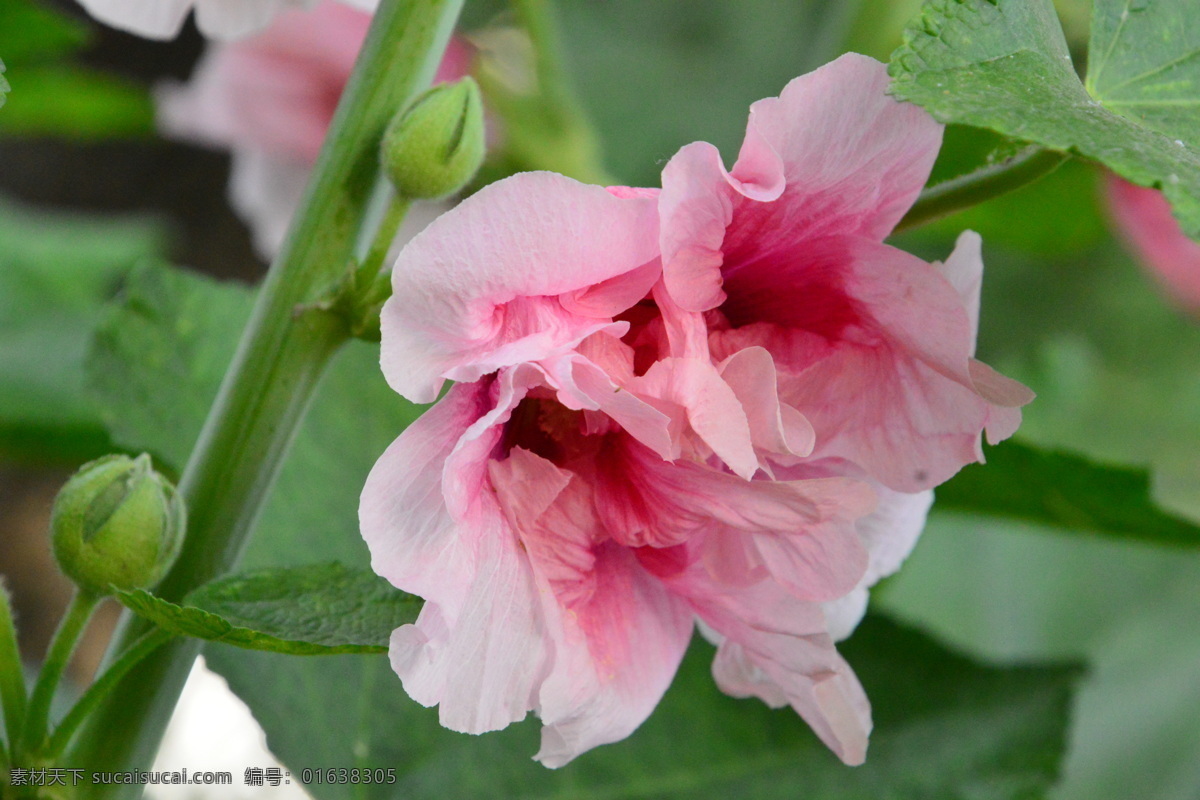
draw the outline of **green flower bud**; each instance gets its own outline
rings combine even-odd
[[[381,162],[398,194],[404,199],[425,200],[442,198],[461,190],[477,172],[485,152],[482,98],[474,79],[467,77],[456,82],[439,84],[423,94],[410,106],[394,116],[386,131],[381,144]]]
[[[107,456],[84,465],[62,488],[53,505],[51,521],[52,548],[60,567],[81,589],[103,596],[114,591],[150,587],[159,581],[177,558],[184,536],[186,515],[184,506],[174,487],[153,469],[148,455],[143,454],[135,459],[122,455]]]

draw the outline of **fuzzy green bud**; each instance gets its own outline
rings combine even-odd
[[[459,191],[473,178],[483,160],[485,150],[483,108],[479,87],[472,78],[466,77],[456,82],[440,84],[429,89],[404,110],[394,116],[386,131],[381,144],[381,159],[383,167],[400,197],[411,200],[429,200],[443,198]]]
[[[186,523],[185,508],[174,487],[153,469],[148,454],[135,458],[119,455],[107,456],[84,465],[62,488],[53,505],[51,521],[52,548],[60,568],[83,590],[102,596],[114,591],[150,587],[159,581],[176,560],[182,544]]]

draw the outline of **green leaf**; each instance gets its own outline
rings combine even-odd
[[[12,75],[18,86],[0,119],[0,134],[8,136],[57,136],[82,140],[116,137],[148,136],[154,132],[154,106],[146,88],[120,78],[84,68],[66,65],[25,67]]]
[[[119,303],[109,308],[95,332],[86,363],[87,386],[114,440],[134,450],[147,450],[178,474],[186,462],[234,350],[240,332],[251,310],[252,292],[245,286],[208,280],[153,262],[131,275]]]
[[[1200,8],[1190,0],[1096,0],[1092,17],[1088,72],[1086,86],[1089,92],[1106,107],[1196,147],[1200,147],[1197,127],[1200,122]]]
[[[1109,107],[1090,95],[1077,78],[1052,5],[1046,0],[929,0],[905,32],[905,42],[892,57],[893,94],[923,106],[938,120],[987,128],[1010,137],[1096,160],[1135,183],[1162,188],[1185,229],[1192,235],[1200,235],[1200,157],[1196,142],[1165,134],[1121,113],[1123,106]]]
[[[143,591],[119,592],[116,597],[130,609],[170,632],[252,649],[297,655],[321,655],[386,652],[389,636],[396,627],[415,620],[422,601],[398,591],[369,570],[352,570],[335,563],[288,569],[264,570],[220,579],[191,592],[181,607]]]
[[[160,254],[166,245],[162,227],[145,219],[88,217],[80,214],[33,212],[0,197],[0,454],[11,460],[80,462],[100,455],[112,446],[95,410],[84,397],[82,374],[83,358],[91,332],[107,302],[116,291],[124,274],[138,261]]]
[[[1200,546],[1200,526],[1159,509],[1151,499],[1147,471],[1100,464],[1071,453],[1042,450],[1027,444],[1011,441],[987,450],[987,465],[970,465],[936,491],[939,508],[1014,518],[1080,533],[1092,532],[1151,543],[1195,548]]]
[[[603,798],[726,796],[840,798],[845,796],[1014,798],[1040,796],[1056,776],[1074,670],[1062,668],[1004,669],[977,665],[947,652],[918,634],[873,619],[843,648],[875,699],[877,724],[868,765],[852,770],[840,764],[791,711],[773,711],[758,702],[732,699],[717,691],[709,671],[712,649],[698,640],[658,711],[631,739],[587,754],[562,770],[546,770],[530,760],[538,745],[537,723],[531,720],[494,735],[468,736],[441,729],[435,711],[409,701],[384,656],[341,656],[313,660],[218,646],[208,646],[205,658],[249,705],[268,733],[269,744],[297,778],[305,767],[395,768],[396,785],[309,784],[307,790],[321,800],[466,797]],[[334,559],[365,570],[368,556],[357,532],[356,502],[368,469],[415,412],[388,389],[378,373],[376,349],[361,343],[345,352],[322,386],[245,555],[244,566],[256,568]],[[94,384],[108,407],[124,412],[117,436],[129,446],[185,452],[220,377],[218,349],[230,356],[248,293],[193,276],[156,270],[140,273],[107,329],[119,331],[122,314],[131,334],[98,342],[112,377]],[[201,365],[178,364],[212,348]],[[178,354],[177,363],[156,357],[158,349]],[[168,422],[160,410],[165,404],[178,410]]]

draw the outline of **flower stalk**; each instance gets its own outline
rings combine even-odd
[[[945,216],[976,205],[1019,188],[1052,172],[1070,157],[1066,154],[1031,145],[1012,157],[994,165],[990,165],[925,188],[909,211],[897,225],[895,233],[923,225]]]
[[[72,597],[48,648],[40,673],[34,687],[19,734],[14,738],[13,747],[14,761],[20,761],[26,756],[39,754],[47,736],[50,709],[59,684],[79,640],[101,598],[96,593],[78,587]]]
[[[338,280],[353,255],[378,168],[378,144],[390,116],[431,82],[464,0],[383,0],[376,14],[288,237],[266,278],[236,354],[179,485],[190,514],[189,532],[180,560],[158,588],[161,596],[173,601],[230,569],[237,561],[327,363],[351,333],[342,317],[318,306],[322,293]],[[65,760],[73,766],[92,769],[143,768],[150,763],[200,645],[195,640],[177,640],[163,646],[134,667],[103,701],[85,724]],[[127,613],[110,649],[110,663],[142,637],[149,627]],[[93,797],[107,797],[119,787],[92,787]]]

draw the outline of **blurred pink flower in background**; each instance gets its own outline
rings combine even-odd
[[[447,379],[458,382],[380,457],[363,491],[359,516],[376,572],[427,601],[417,622],[394,632],[390,658],[411,697],[439,707],[443,726],[472,733],[499,729],[535,710],[544,724],[539,761],[557,767],[592,747],[626,737],[648,716],[670,683],[697,622],[718,647],[713,673],[724,692],[793,707],[846,763],[862,762],[871,725],[867,697],[833,643],[853,630],[865,608],[867,587],[899,566],[920,533],[935,485],[981,455],[981,432],[996,441],[1013,433],[1030,392],[972,359],[982,266],[978,236],[965,233],[947,263],[931,265],[880,243],[920,192],[941,141],[941,128],[919,108],[889,99],[884,65],[861,56],[848,56],[788,84],[781,96],[755,103],[738,163],[727,174],[711,144],[689,144],[663,170],[663,190],[594,187],[550,173],[524,173],[488,186],[434,222],[401,252],[393,269],[393,296],[383,310],[382,367],[392,387],[414,402],[433,402]]]
[[[211,44],[187,85],[163,85],[157,93],[159,126],[167,136],[233,151],[229,202],[251,227],[259,253],[269,260],[280,247],[369,26],[371,14],[327,0],[310,11],[286,10],[262,34],[236,42]],[[435,80],[453,80],[467,74],[471,52],[458,40],[452,40]],[[445,207],[418,207],[402,236],[408,238]]]
[[[112,26],[149,38],[168,39],[178,34],[189,12],[195,10],[197,26],[205,35],[223,39],[239,38],[262,30],[281,12],[290,9],[308,9],[317,4],[318,0],[79,0],[80,4],[96,18]],[[378,0],[342,0],[357,9],[370,12],[377,6]]]
[[[1143,265],[1176,303],[1191,314],[1200,317],[1200,244],[1184,234],[1174,217],[1168,202],[1158,190],[1141,187],[1110,175],[1107,182],[1107,197],[1112,217],[1119,232]]]

